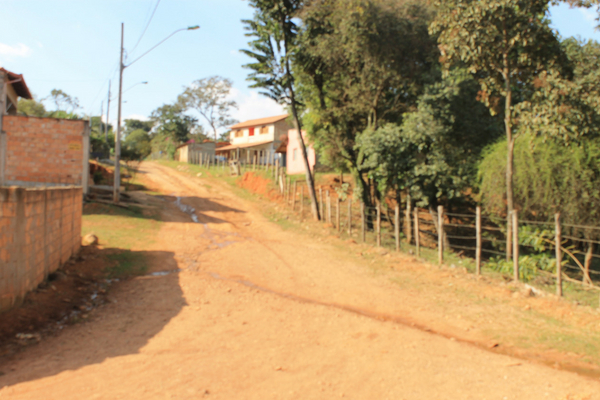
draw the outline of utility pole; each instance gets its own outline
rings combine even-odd
[[[121,25],[121,45],[120,54],[119,77],[118,100],[117,132],[115,138],[115,163],[114,176],[113,199],[114,203],[118,204],[120,197],[119,193],[120,187],[120,167],[121,145],[121,126],[122,104],[122,90],[123,72],[125,68],[130,66],[178,32],[185,30],[195,30],[200,29],[198,25],[176,30],[164,39],[127,65],[124,64],[123,55],[124,57],[124,22]],[[109,86],[109,92],[110,90],[110,84]]]
[[[110,106],[111,86],[111,81],[109,80],[108,90],[107,109],[106,119],[105,130],[105,140],[108,144],[108,130],[109,118]]]
[[[124,40],[124,23],[122,23],[120,58],[119,72],[119,81],[118,104],[117,133],[115,137],[115,161],[114,178],[113,201],[118,204],[120,197],[119,193],[120,185],[120,152],[121,148],[120,143],[121,130],[122,86],[123,73],[124,67],[123,60],[124,46],[123,48]]]

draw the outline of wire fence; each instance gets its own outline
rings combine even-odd
[[[516,211],[510,218],[493,215],[483,215],[479,206],[470,213],[458,213],[448,212],[442,207],[426,209],[414,208],[408,203],[401,206],[391,203],[367,205],[355,199],[342,189],[320,186],[315,189],[318,210],[322,221],[340,234],[361,242],[392,250],[408,250],[415,253],[418,258],[426,248],[430,257],[433,249],[437,254],[437,263],[443,264],[446,257],[453,256],[473,260],[474,272],[480,275],[483,267],[497,271],[516,280],[528,281],[539,278],[544,280],[548,286],[554,286],[557,294],[562,297],[564,281],[586,291],[600,291],[600,227],[563,223],[557,213],[554,221],[519,220]],[[295,179],[285,174],[285,168],[280,166],[278,159],[273,158],[264,163],[255,162],[234,162],[216,157],[206,157],[196,155],[190,158],[189,163],[227,170],[234,175],[255,171],[262,171],[273,181],[285,205],[304,220],[312,215],[309,188],[304,179]]]

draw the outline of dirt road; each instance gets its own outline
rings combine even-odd
[[[410,283],[392,282],[374,267],[367,268],[348,256],[356,244],[335,243],[293,231],[286,231],[262,217],[251,202],[238,198],[224,185],[186,176],[158,164],[148,163],[141,166],[147,182],[168,197],[163,212],[164,223],[159,242],[146,250],[158,255],[151,260],[150,271],[156,273],[123,283],[114,294],[113,303],[101,309],[91,321],[71,326],[61,334],[25,351],[9,365],[1,367],[6,374],[0,377],[0,399],[332,399],[593,399],[600,398],[599,381],[495,353],[448,336],[443,336],[411,327],[424,323],[412,314]],[[442,324],[432,313],[430,327]],[[473,339],[481,334],[473,330]]]

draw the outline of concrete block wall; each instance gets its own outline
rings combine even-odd
[[[88,121],[5,115],[2,120],[3,147],[2,173],[0,179],[0,185],[6,186],[73,185],[82,186],[87,190],[89,150],[89,125]]]
[[[0,189],[0,312],[5,311],[21,303],[26,293],[33,289],[51,273],[55,271],[80,249],[81,240],[82,187],[25,188],[10,187]]]

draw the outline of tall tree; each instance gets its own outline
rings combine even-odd
[[[79,104],[79,100],[75,97],[69,95],[60,89],[52,89],[49,96],[48,96],[41,101],[51,101],[55,106],[55,111],[61,111],[72,114],[78,109],[80,108]]]
[[[124,136],[126,137],[133,132],[137,130],[142,130],[148,133],[151,131],[155,124],[155,121],[151,119],[146,121],[135,119],[124,119]]]
[[[514,208],[513,178],[515,138],[513,112],[514,103],[527,97],[536,76],[555,65],[565,61],[558,41],[549,25],[547,17],[550,0],[436,0],[437,11],[436,18],[430,28],[431,34],[437,34],[443,63],[448,66],[454,64],[463,64],[478,78],[482,88],[480,96],[493,113],[502,112],[496,108],[500,99],[504,99],[504,108],[503,112],[507,147],[506,190],[507,212],[509,216]],[[511,255],[507,245],[507,258]]]
[[[251,87],[264,89],[262,93],[280,103],[288,106],[292,113],[304,162],[306,179],[310,198],[313,217],[319,221],[320,215],[314,185],[314,178],[309,165],[305,142],[302,133],[302,124],[300,118],[300,105],[297,100],[295,80],[292,68],[298,44],[298,27],[295,21],[303,5],[303,0],[249,0],[251,6],[255,9],[254,18],[250,20],[244,20],[246,36],[254,38],[249,44],[250,50],[241,51],[256,61],[244,66],[254,71],[247,78],[255,83]]]
[[[378,197],[370,195],[374,188],[368,179],[373,163],[366,162],[361,146],[357,146],[357,138],[366,131],[377,132],[378,128],[388,123],[401,123],[403,114],[414,106],[424,84],[432,79],[431,72],[436,63],[437,53],[436,43],[428,34],[430,11],[422,2],[389,0],[325,0],[311,3],[302,12],[302,44],[298,56],[298,66],[302,99],[307,103],[307,112],[304,118],[310,135],[321,154],[327,153],[330,165],[344,163],[353,175],[357,190],[365,204],[371,205]]]
[[[236,121],[230,117],[231,108],[237,108],[236,102],[232,100],[228,100],[232,86],[232,81],[228,79],[217,76],[213,76],[194,81],[191,86],[187,87],[179,97],[178,102],[184,109],[196,111],[199,115],[203,117],[210,126],[214,135],[215,141],[218,141],[218,130],[227,127],[236,123]]]
[[[150,119],[155,125],[156,127],[152,135],[166,137],[170,138],[172,143],[183,143],[188,140],[197,123],[197,119],[184,114],[183,109],[178,105],[166,104],[152,111]]]

